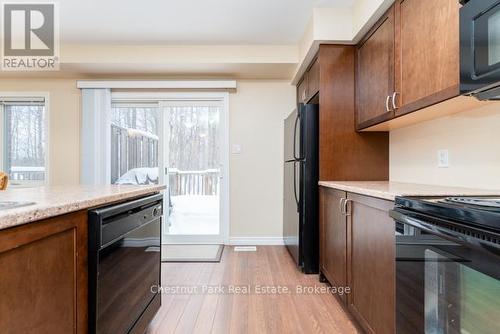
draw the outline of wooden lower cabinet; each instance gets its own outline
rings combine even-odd
[[[82,211],[36,222],[0,231],[0,331],[5,334],[24,333],[51,334],[66,333],[88,333],[87,316],[87,211]]]
[[[348,200],[347,211],[349,213],[348,226],[348,280],[351,291],[348,297],[348,308],[366,331],[370,333],[394,333],[395,329],[395,231],[394,222],[387,212],[395,206],[393,202],[350,193],[346,196]]]
[[[341,211],[341,201],[346,199],[346,193],[338,190],[322,187],[320,190],[320,206],[321,210],[320,215],[320,272],[332,286],[345,287],[347,283],[347,222],[346,218]],[[346,303],[346,293],[339,298]]]
[[[325,279],[334,286],[350,286],[350,293],[340,299],[346,303],[347,308],[365,331],[369,333],[395,333],[395,241],[394,222],[390,217],[388,211],[394,207],[394,202],[360,195],[320,186],[320,270]],[[343,197],[346,204],[340,203]]]

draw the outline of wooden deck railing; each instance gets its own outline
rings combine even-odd
[[[219,194],[220,176],[220,171],[217,169],[210,169],[202,171],[182,171],[172,168],[168,170],[169,178],[170,196],[191,195],[207,195],[211,196]]]
[[[28,167],[12,166],[10,169],[10,176],[11,180],[16,180],[23,181],[21,180],[39,181],[44,180],[45,176],[45,167]]]

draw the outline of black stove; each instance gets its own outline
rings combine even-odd
[[[453,221],[470,226],[481,228],[500,233],[500,197],[497,196],[493,197],[484,196],[478,197],[398,197],[395,202],[396,206],[396,210],[401,209],[417,213]]]
[[[498,317],[500,306],[500,197],[479,196],[479,197],[403,197],[396,198],[394,209],[390,211],[390,215],[395,221],[396,309],[396,333],[500,333],[500,323]]]
[[[481,208],[485,209],[496,208],[500,209],[500,198],[489,198],[467,197],[448,197],[438,202],[447,203],[459,204],[465,206],[477,209]]]

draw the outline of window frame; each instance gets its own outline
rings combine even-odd
[[[19,100],[27,99],[44,99],[44,121],[43,125],[45,129],[44,137],[45,147],[44,157],[45,163],[45,176],[43,181],[20,180],[16,180],[16,184],[9,183],[9,187],[14,188],[25,188],[45,186],[50,184],[50,125],[50,100],[48,92],[28,91],[18,92],[20,91],[0,91],[0,100],[5,99],[19,98]],[[5,129],[5,104],[0,102],[0,127],[1,131],[0,140],[0,171],[3,171],[5,167],[5,152],[4,152],[7,136]]]

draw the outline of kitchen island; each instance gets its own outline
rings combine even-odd
[[[88,210],[153,194],[164,190],[165,186],[61,186],[49,187],[14,189],[0,192],[0,203],[21,202],[26,205],[16,208],[0,210],[0,327],[3,333],[88,333]]]

